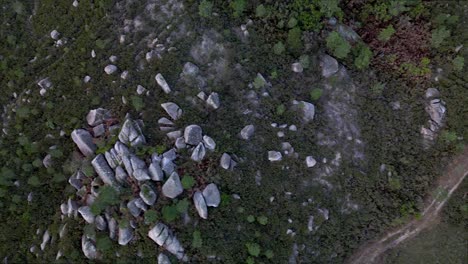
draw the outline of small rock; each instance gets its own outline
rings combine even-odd
[[[167,137],[173,141],[178,140],[176,139],[182,137],[182,131],[178,130],[177,131],[173,131],[166,134]]]
[[[89,112],[86,117],[88,125],[93,126],[93,127],[103,123],[105,120],[110,118],[111,116],[110,111],[107,110],[102,108],[97,108],[99,109],[94,109]]]
[[[53,165],[52,156],[49,154],[47,154],[44,158],[42,162],[45,168],[49,168]]]
[[[197,162],[201,162],[204,157],[206,153],[205,147],[204,146],[202,142],[201,141],[193,151],[191,157],[191,159]]]
[[[163,158],[161,164],[162,162],[162,168],[163,172],[167,175],[171,175],[174,172],[175,168],[175,164],[170,160],[166,158]]]
[[[205,200],[207,206],[214,207],[218,207],[220,203],[221,199],[220,198],[220,193],[216,185],[212,183],[206,186],[202,193]]]
[[[235,166],[237,163],[233,160],[229,154],[225,153],[224,152],[220,160],[220,166],[225,169],[228,170],[233,170]]]
[[[124,80],[128,78],[129,72],[126,70],[122,72],[120,76],[121,79],[125,79]]]
[[[204,101],[208,100],[207,99],[207,96],[205,92],[202,91],[198,93],[197,96],[199,98]]]
[[[200,126],[196,125],[190,125],[186,127],[184,131],[184,135],[185,143],[187,144],[194,145],[198,145],[202,140],[202,130]]]
[[[120,132],[118,136],[119,140],[123,143],[132,146],[136,146],[141,145],[146,143],[146,141],[141,129],[141,128],[138,122],[130,119],[131,118],[127,118],[124,123]]]
[[[50,34],[50,37],[55,40],[59,40],[58,39],[60,35],[60,34],[57,30],[53,30]]]
[[[154,160],[149,167],[149,174],[151,175],[151,179],[154,181],[163,181],[164,179],[164,174],[158,162],[154,162]]]
[[[162,107],[173,120],[176,120],[180,118],[182,114],[182,110],[177,104],[170,102],[166,103],[161,104]]]
[[[109,61],[112,63],[116,63],[117,61],[117,56],[113,55],[109,57]]]
[[[104,156],[105,155],[99,154],[93,159],[91,163],[93,167],[101,179],[104,183],[111,186],[116,185],[115,176],[114,172],[110,166],[108,164]]]
[[[427,99],[431,99],[440,97],[440,91],[439,93],[438,89],[434,88],[428,88],[425,93],[425,98]]]
[[[297,62],[295,63],[293,63],[291,67],[292,71],[298,73],[302,73],[303,71],[303,67],[301,63]]]
[[[305,123],[312,121],[315,115],[315,107],[312,103],[304,102],[306,101],[301,101],[299,104],[299,108],[302,114],[302,117]]]
[[[186,147],[186,145],[185,141],[183,137],[180,137],[176,139],[175,145],[177,149],[182,149]]]
[[[317,161],[311,156],[307,156],[306,159],[306,164],[308,168],[314,167],[316,165]]]
[[[49,242],[50,238],[51,238],[48,230],[46,230],[43,235],[42,243],[41,243],[40,247],[42,251],[44,251],[46,244]]]
[[[86,222],[90,224],[93,224],[95,220],[95,216],[92,214],[91,209],[89,206],[83,206],[79,208],[78,211]]]
[[[125,226],[127,227],[119,227],[118,240],[119,245],[123,245],[124,246],[128,244],[133,238],[133,234],[132,229],[130,226]]]
[[[205,148],[210,150],[213,151],[215,150],[216,146],[216,144],[214,140],[210,137],[205,135],[204,137],[203,135],[203,141]]]
[[[168,94],[172,91],[171,90],[169,86],[163,76],[159,73],[155,76],[155,79],[158,84],[166,94]]]
[[[241,138],[245,140],[249,140],[254,133],[255,129],[256,128],[252,125],[247,125],[241,130],[240,134]]]
[[[99,137],[105,134],[105,128],[104,124],[101,124],[93,128],[93,133],[94,137]]]
[[[206,101],[209,106],[214,109],[216,109],[220,107],[220,101],[218,93],[214,92],[212,92],[208,97]]]
[[[297,127],[294,125],[290,125],[289,128],[290,131],[297,131]]]
[[[339,66],[338,62],[334,58],[326,54],[321,57],[320,65],[322,68],[322,76],[326,78],[327,78],[338,72]]]
[[[160,246],[163,246],[169,236],[169,230],[167,226],[162,223],[158,223],[148,232],[148,236]]]
[[[109,75],[110,75],[116,72],[117,71],[117,67],[114,65],[111,64],[107,65],[104,69],[105,73]]]
[[[137,198],[133,199],[127,203],[127,207],[130,213],[131,214],[136,218],[139,216],[142,210],[143,209],[139,207],[143,207],[140,205],[145,203],[143,201],[141,198]]]
[[[86,76],[85,76],[83,80],[85,82],[83,83],[88,83],[91,79],[92,78],[88,75]]]
[[[94,58],[96,57],[96,53],[94,49],[91,51],[91,57]]]
[[[115,170],[115,174],[116,178],[119,183],[123,184],[127,183],[128,175],[125,171],[121,166],[117,166]]]
[[[85,235],[83,235],[81,240],[82,250],[85,256],[89,259],[96,259],[100,256],[95,246],[95,243]]]
[[[201,218],[206,219],[208,218],[208,211],[206,203],[204,198],[201,192],[200,191],[196,191],[193,196],[195,207],[198,213]]]
[[[75,129],[71,134],[72,139],[78,147],[83,154],[87,157],[93,156],[97,148],[93,141],[91,134],[87,131],[83,129]]]
[[[136,90],[138,95],[140,95],[144,93],[145,93],[146,89],[142,86],[141,85],[137,85],[137,90]]]
[[[151,206],[156,202],[157,196],[157,195],[153,188],[147,183],[146,183],[142,185],[141,185],[139,194],[141,198],[147,205]]]
[[[78,7],[79,3],[77,0],[74,0],[73,4],[72,2],[73,7],[76,7],[74,8]]]
[[[269,161],[275,162],[276,161],[281,161],[282,159],[282,154],[280,152],[276,151],[268,151],[268,157]]]
[[[158,256],[158,264],[171,264],[170,260],[169,259],[165,254],[161,253]]]
[[[106,230],[107,226],[106,220],[101,216],[97,216],[95,219],[95,224],[97,229],[101,231],[102,231]]]
[[[135,155],[130,155],[130,160],[132,168],[133,173],[128,172],[131,175],[138,181],[143,181],[150,180],[151,178],[147,169],[145,162],[139,158]]]
[[[163,195],[167,197],[172,199],[176,197],[182,193],[183,189],[179,176],[176,172],[172,172],[171,176],[170,176],[164,184],[162,188]]]

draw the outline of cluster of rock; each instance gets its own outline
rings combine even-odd
[[[186,127],[183,134],[179,130],[178,137],[174,138],[175,146],[161,155],[154,153],[145,160],[134,154],[133,149],[147,143],[142,131],[143,125],[142,120],[134,120],[127,116],[121,128],[112,117],[108,110],[100,108],[89,111],[87,117],[88,129],[76,129],[70,135],[82,154],[87,158],[92,159],[91,164],[97,176],[86,173],[80,168],[69,179],[69,183],[77,190],[76,194],[77,200],[70,199],[61,205],[62,217],[75,217],[79,215],[89,224],[94,225],[97,230],[109,233],[110,239],[117,240],[120,245],[126,245],[135,239],[134,230],[142,223],[141,216],[144,212],[154,207],[160,195],[170,199],[174,199],[183,193],[183,187],[175,163],[178,156],[177,150],[181,148],[187,148],[191,153],[192,160],[199,162],[204,158],[207,149],[214,152],[216,145],[213,139],[203,134],[200,125],[190,125]],[[188,261],[184,248],[172,232],[169,227],[159,221],[149,232],[148,236],[160,246],[176,256],[180,261]],[[202,219],[208,219],[208,207],[217,207],[220,203],[220,193],[217,186],[211,182],[202,190],[195,191],[193,197],[194,206]],[[125,189],[131,189],[134,197],[120,201],[120,205],[108,206],[98,215],[93,214],[93,203],[99,200],[100,192],[105,188],[113,188],[118,196]],[[82,249],[85,256],[90,259],[97,259],[101,257],[97,249],[94,235],[82,234]],[[99,138],[111,134],[117,135],[118,141],[109,149],[103,153],[96,155],[97,146],[94,142]],[[175,122],[182,115],[182,111],[175,103],[166,103],[161,105]],[[166,118],[160,118],[161,130],[173,133],[174,122]],[[163,254],[161,260],[168,259]]]
[[[427,126],[422,126],[420,132],[423,137],[425,146],[428,146],[430,142],[434,141],[439,131],[443,126],[446,113],[446,109],[444,101],[440,99],[440,95],[439,91],[435,88],[430,88],[426,90],[425,96],[426,102],[426,106],[425,111],[429,114],[430,118],[427,123]]]

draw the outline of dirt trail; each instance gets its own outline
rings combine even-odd
[[[435,197],[431,194],[426,201],[426,206],[419,220],[414,220],[397,229],[390,231],[378,240],[371,241],[360,248],[348,259],[347,263],[352,264],[366,264],[375,263],[378,257],[387,250],[392,248],[404,241],[415,236],[422,230],[436,223],[437,223],[437,217],[443,207],[454,192],[468,174],[468,147],[466,147],[463,153],[454,159],[447,168],[446,173],[439,178],[435,193],[442,188],[448,192],[442,197]]]

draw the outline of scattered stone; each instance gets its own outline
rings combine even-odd
[[[173,120],[176,120],[180,118],[182,114],[182,110],[177,104],[170,102],[166,103],[161,104],[162,107]]]
[[[292,71],[298,73],[302,73],[303,71],[303,67],[301,63],[297,62],[295,63],[293,63],[291,67]]]
[[[132,229],[130,226],[125,226],[127,227],[119,227],[118,240],[119,245],[123,245],[124,246],[128,244],[133,238],[133,234]]]
[[[299,108],[302,114],[302,117],[305,123],[312,121],[315,115],[315,107],[312,103],[304,102],[306,101],[301,101],[299,104]]]
[[[91,79],[92,78],[88,75],[86,75],[83,80],[84,83],[88,83]]]
[[[73,4],[72,2],[73,7],[76,7],[74,8],[78,7],[79,3],[77,0],[74,0]]]
[[[163,76],[159,73],[155,76],[155,79],[158,84],[166,94],[168,94],[172,91],[171,90],[169,86]],[[175,118],[174,120],[176,120]]]
[[[225,169],[228,170],[233,170],[235,166],[237,163],[233,160],[232,159],[230,155],[224,152],[220,160],[220,166]]]
[[[81,180],[77,178],[77,174],[82,172],[79,171],[75,173],[69,178],[68,182],[71,184],[69,185],[71,185],[77,190],[81,189],[83,185],[82,184]]]
[[[157,195],[153,188],[147,183],[146,183],[140,186],[140,192],[139,194],[141,198],[147,205],[151,206],[156,202],[157,196]]]
[[[131,155],[130,158],[131,165],[133,173],[128,172],[131,175],[138,181],[143,181],[150,180],[151,178],[147,169],[145,162],[139,158],[135,155]]]
[[[167,175],[171,175],[174,172],[175,168],[175,164],[170,160],[166,158],[163,158],[162,161],[162,168],[163,172]]]
[[[113,55],[109,57],[109,61],[112,63],[116,63],[117,61],[117,56]]]
[[[91,134],[87,131],[83,129],[75,129],[71,134],[72,139],[78,147],[83,154],[87,157],[93,156],[97,148],[93,141]]]
[[[94,49],[91,51],[91,57],[94,58],[96,57],[96,53]]]
[[[282,156],[281,152],[275,151],[268,151],[268,157],[269,161],[273,162],[277,161],[281,161],[282,160]]]
[[[110,110],[109,112],[108,110],[101,108],[97,108],[99,109],[94,109],[89,112],[86,117],[88,125],[93,126],[93,127],[101,124],[105,122],[104,121],[110,118],[111,118]]]
[[[440,91],[439,93],[438,89],[434,88],[428,88],[425,93],[425,98],[428,99],[439,98],[440,96]]]
[[[182,193],[183,189],[179,176],[176,172],[172,172],[171,176],[170,176],[164,184],[162,188],[163,195],[167,197],[172,199],[176,197]]]
[[[206,101],[209,106],[214,109],[218,109],[220,106],[220,101],[218,93],[214,92],[212,92],[208,97]]]
[[[101,179],[104,183],[111,186],[116,185],[115,177],[114,172],[108,164],[104,156],[105,155],[99,154],[93,159],[91,163],[97,173]]]
[[[182,149],[186,147],[186,143],[185,142],[184,137],[180,137],[176,139],[175,145],[177,149]]]
[[[200,191],[196,191],[193,196],[195,207],[198,213],[201,218],[206,219],[208,218],[208,211],[206,203],[204,198],[201,192]]]
[[[89,259],[96,259],[100,256],[95,246],[94,242],[85,235],[83,235],[81,240],[82,250],[85,256]]]
[[[122,72],[120,76],[121,79],[125,79],[124,80],[128,78],[129,72],[126,70]]]
[[[52,32],[51,30],[50,36],[52,39],[57,40],[59,39],[60,35],[60,34],[57,30],[53,30]]]
[[[240,134],[241,138],[245,140],[249,140],[254,133],[255,129],[256,128],[252,125],[247,125],[241,130]]]
[[[113,240],[114,240],[117,234],[116,235],[118,226],[117,222],[114,218],[110,218],[108,221],[109,234],[109,238]]]
[[[328,55],[324,54],[321,58],[320,65],[322,68],[322,76],[326,78],[327,78],[338,72],[339,68],[339,65],[337,61],[332,57]]]
[[[178,130],[177,131],[173,131],[166,134],[167,137],[173,141],[178,140],[176,139],[182,137],[182,131]]]
[[[129,118],[127,118],[124,123],[120,132],[118,136],[119,140],[123,143],[132,146],[136,146],[141,145],[146,143],[146,141],[141,129],[141,128],[138,122],[133,120]]]
[[[190,125],[186,127],[184,131],[184,135],[185,143],[187,144],[194,145],[198,145],[202,140],[202,130],[200,126],[196,125]]]
[[[159,164],[159,162],[155,162],[153,161],[149,167],[149,174],[151,175],[151,179],[155,181],[163,181],[164,179],[164,174]]]
[[[290,125],[289,128],[290,131],[297,131],[297,127],[294,125]]]
[[[160,246],[163,246],[169,236],[169,228],[164,224],[159,222],[149,231],[148,236],[155,242]]]
[[[169,259],[165,254],[161,253],[158,256],[158,264],[171,264],[170,260]]]
[[[205,147],[204,146],[202,142],[201,141],[193,151],[191,157],[191,159],[197,162],[201,162],[201,161],[204,157],[206,153]]]
[[[89,206],[83,206],[79,208],[78,211],[86,222],[90,224],[93,224],[95,220],[95,216],[92,214],[91,209]]]
[[[115,152],[117,151],[113,148],[108,151],[107,150],[104,154],[107,162],[112,169],[116,169],[116,168],[120,163],[117,152]]]
[[[277,134],[278,137],[281,138],[285,136],[285,133],[282,131],[278,131]]]
[[[220,197],[220,193],[216,185],[212,183],[209,183],[205,188],[202,193],[205,200],[207,206],[214,207],[218,207],[220,203],[221,199]]]
[[[106,230],[107,226],[106,220],[103,218],[105,217],[103,217],[99,215],[100,216],[96,216],[95,221],[96,228],[101,231],[102,231]]]
[[[104,124],[101,124],[93,128],[93,133],[94,137],[99,137],[105,134],[105,128]]]
[[[110,75],[116,72],[117,71],[117,67],[114,65],[111,64],[107,65],[104,69],[105,73],[109,75]]]
[[[53,165],[52,156],[49,154],[47,154],[44,158],[42,162],[45,168],[49,168]]]
[[[199,98],[204,101],[208,100],[207,99],[207,96],[205,92],[202,91],[198,93],[197,96]]]
[[[138,85],[137,86],[137,90],[136,90],[138,95],[140,95],[146,92],[146,88],[142,87],[144,86]]]
[[[41,243],[40,247],[42,251],[44,251],[46,244],[49,242],[50,238],[51,238],[48,230],[46,230],[43,235],[42,243]]]
[[[136,218],[139,216],[142,211],[141,204],[144,204],[143,200],[140,198],[135,198],[133,199],[127,203],[127,207],[131,215],[132,215]]]
[[[316,165],[317,161],[311,156],[307,156],[306,159],[306,164],[308,168],[314,167]]]
[[[214,140],[210,137],[205,135],[204,137],[203,135],[203,141],[205,148],[209,150],[214,151],[216,147],[216,144]]]

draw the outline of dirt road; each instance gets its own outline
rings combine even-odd
[[[404,241],[415,236],[422,230],[437,222],[437,217],[443,207],[454,192],[468,174],[468,147],[466,147],[463,153],[453,160],[447,169],[447,172],[439,178],[437,186],[433,193],[426,199],[426,206],[419,220],[414,220],[397,229],[390,231],[378,240],[372,241],[364,245],[353,254],[347,262],[350,264],[368,264],[375,263],[378,257],[387,250],[392,248]],[[434,196],[437,192],[439,195]]]

